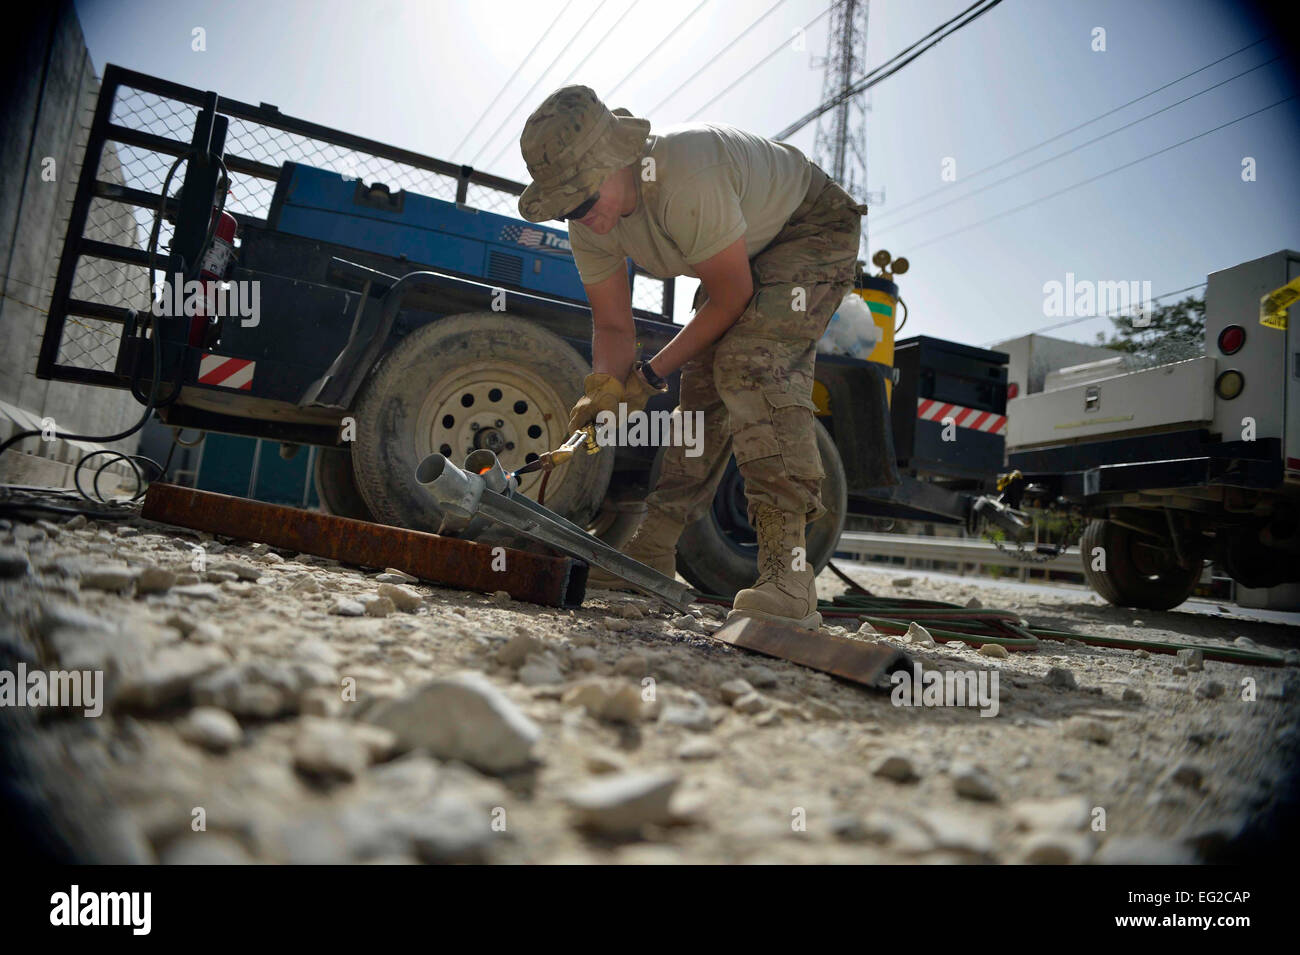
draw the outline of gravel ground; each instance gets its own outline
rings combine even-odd
[[[995,716],[970,706],[898,706],[888,683],[872,690],[724,645],[708,636],[723,616],[716,607],[680,617],[633,596],[593,590],[581,610],[563,611],[420,584],[383,569],[363,569],[144,522],[102,523],[0,521],[0,670],[102,670],[107,701],[96,719],[66,708],[0,707],[13,800],[23,807],[25,834],[47,851],[99,862],[988,862],[1184,862],[1254,859],[1281,848],[1300,746],[1294,628],[1179,612],[1134,614],[1076,588],[1038,591],[846,565],[872,592],[1015,610],[1035,625],[1106,635],[1277,650],[1289,665],[1258,667],[1054,642],[1003,658],[969,648],[888,637],[927,669],[998,676]],[[825,598],[844,588],[828,571],[818,581]]]

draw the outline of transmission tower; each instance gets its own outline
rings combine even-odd
[[[817,120],[814,143],[814,160],[836,181],[860,202],[874,205],[884,202],[884,192],[876,194],[867,192],[866,115],[870,111],[869,93],[864,93],[847,99]],[[838,0],[832,8],[825,59],[813,59],[813,65],[823,67],[824,73],[822,101],[830,100],[849,87],[866,72],[866,49],[869,7],[869,0]],[[862,249],[867,249],[867,217],[863,218]]]

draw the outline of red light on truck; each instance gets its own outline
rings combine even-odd
[[[1018,397],[1019,391],[1018,383],[1011,382],[1013,383],[1008,383],[1006,396],[1008,400]]]
[[[1221,352],[1226,355],[1233,355],[1243,347],[1246,336],[1244,327],[1233,324],[1225,327],[1218,336],[1218,346]]]

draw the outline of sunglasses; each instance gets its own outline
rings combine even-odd
[[[580,219],[590,212],[600,197],[599,191],[578,206],[566,214],[560,217],[563,220]]]

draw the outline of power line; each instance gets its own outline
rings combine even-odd
[[[917,244],[909,246],[913,251],[1012,214],[1090,183],[1094,182],[1147,160],[1260,114],[1296,98],[1296,94],[1292,94],[1267,106],[1256,110],[1230,121],[1099,174],[1085,179],[1051,193],[976,222]]]
[[[721,50],[709,57],[708,61],[646,113],[652,116],[678,93],[716,63],[720,57],[732,48],[778,8],[785,4],[789,0],[778,0],[775,4],[746,28]]]
[[[613,87],[606,92],[605,98],[613,97],[618,90],[652,57],[697,14],[711,1],[703,0],[688,15],[677,24],[674,28]]]
[[[478,118],[457,145],[451,154],[453,158],[459,155],[460,151],[478,128],[522,70],[525,65],[558,24],[575,0],[567,0],[565,6],[554,19],[528,53],[520,61],[515,71],[502,87],[488,106],[478,114]]]
[[[1066,136],[1078,131],[1130,106],[1135,104],[1241,53],[1263,42],[1265,38],[1261,38],[1237,50],[1110,110],[981,169],[969,174],[963,178],[965,183],[993,169],[1010,162]],[[943,186],[912,200],[890,208],[883,214],[887,217],[941,192],[947,191]]]
[[[785,40],[757,63],[689,116],[688,119],[694,119],[715,102],[724,96],[775,56],[788,48],[789,40]],[[832,11],[834,3],[799,29],[806,31]]]
[[[861,80],[848,87],[781,131],[772,138],[779,141],[785,140],[808,124],[845,101],[872,87],[890,76],[1002,2],[998,0],[977,0],[977,2],[942,24],[870,72]],[[931,42],[920,49],[916,48],[932,38]]]
[[[623,22],[640,0],[633,0],[630,4],[597,41],[587,55],[574,67],[557,88],[561,88],[568,85],[573,78],[578,74],[595,53],[601,50],[605,41]],[[517,140],[508,140],[487,165],[491,167],[513,146],[518,146]]]
[[[1207,88],[1071,148],[1046,158],[1023,169],[911,216],[898,222],[888,222],[882,227],[886,229],[898,227],[929,215],[954,203],[971,198],[985,191],[1029,173],[1036,169],[1069,155],[1200,96],[1243,76],[1262,68],[1279,59],[1280,54],[1256,66],[1237,74]]]
[[[1122,309],[1117,311],[1088,316],[1079,317],[1030,331],[1021,333],[1019,335],[1033,335],[1077,324],[1102,318],[1112,318],[1124,313]],[[1183,288],[1150,298],[1146,303],[1149,304],[1198,288],[1206,286],[1207,282],[1202,282]],[[980,347],[988,347],[1006,339],[993,339]]]
[[[600,4],[590,17],[574,34],[515,106],[487,140],[482,145],[469,162],[473,165],[504,128],[521,106],[530,101],[530,97],[544,78],[554,67],[584,31],[595,19],[609,0],[601,0]]]

